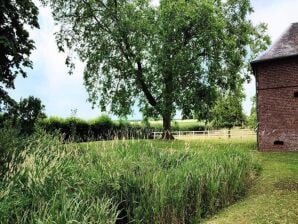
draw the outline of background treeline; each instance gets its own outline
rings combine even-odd
[[[0,114],[0,129],[5,126],[11,126],[18,130],[21,135],[26,136],[30,136],[38,129],[44,130],[50,134],[54,134],[58,133],[63,136],[64,140],[69,141],[84,142],[89,141],[119,139],[130,139],[134,138],[141,139],[148,139],[153,138],[153,132],[163,131],[163,125],[161,120],[130,121],[124,120],[120,120],[116,121],[105,115],[92,120],[83,120],[78,118],[73,115],[68,118],[51,117],[47,119],[44,112],[45,108],[40,99],[31,96],[15,103]],[[225,128],[231,128],[236,126],[247,127],[255,129],[257,124],[256,120],[255,99],[252,109],[251,114],[248,118],[243,114],[241,106],[239,106],[238,101],[231,97],[218,102],[210,113],[209,121],[201,122],[195,119],[189,120],[173,120],[171,124],[172,131],[198,131]]]
[[[38,126],[45,130],[46,132],[51,133],[60,132],[58,133],[62,134],[65,140],[80,141],[109,140],[117,138],[120,139],[131,139],[135,138],[142,139],[148,139],[153,138],[153,132],[163,130],[161,122],[144,123],[140,122],[129,122],[125,120],[114,121],[106,115],[104,115],[92,120],[88,121],[73,117],[64,119],[56,117],[54,117],[43,119],[38,122]],[[195,121],[189,122],[179,125],[178,122],[173,122],[173,131],[200,131],[210,127]]]
[[[0,114],[0,128],[4,128],[5,124],[13,125],[23,135],[27,136],[33,134],[38,129],[44,130],[50,134],[60,134],[65,141],[70,141],[81,142],[102,140],[123,139],[153,139],[153,132],[161,132],[163,129],[161,121],[153,121],[147,122],[120,120],[113,120],[105,114],[93,120],[85,120],[74,117],[65,118],[53,117],[46,118],[43,116],[37,116],[33,119],[29,119],[24,115],[14,116],[12,117],[7,114]],[[223,128],[231,128],[231,126],[219,126],[213,122],[202,122],[195,120],[177,120],[172,122],[172,131],[199,131]],[[248,118],[245,123],[238,123],[234,126],[250,127]]]

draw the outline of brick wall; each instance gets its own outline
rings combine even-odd
[[[258,107],[259,129],[258,135],[259,143],[259,149],[264,151],[269,150],[283,150],[298,151],[298,98],[294,97],[294,93],[298,91],[298,57],[292,57],[294,58],[281,59],[259,63],[256,67],[257,88],[258,96]]]

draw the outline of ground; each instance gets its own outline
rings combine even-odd
[[[254,152],[255,156],[259,159],[263,167],[262,173],[250,191],[247,197],[224,210],[212,218],[204,222],[205,224],[209,224],[240,223],[238,224],[255,223],[265,224],[274,223],[298,223],[298,154],[289,152],[276,153],[274,152],[267,153]]]

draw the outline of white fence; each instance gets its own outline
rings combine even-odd
[[[239,138],[256,137],[256,132],[250,129],[232,129],[230,130],[224,129],[220,130],[216,130],[196,131],[173,131],[172,133],[175,138],[213,138]],[[161,138],[163,132],[153,132],[153,135],[154,139]]]

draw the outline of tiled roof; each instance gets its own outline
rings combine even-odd
[[[291,56],[298,55],[298,23],[293,23],[284,33],[277,42],[274,43],[268,50],[264,52],[253,61],[251,62],[254,63],[270,60],[274,59],[287,57]]]

